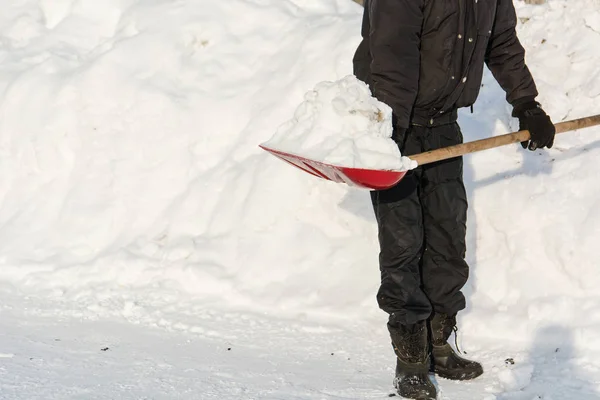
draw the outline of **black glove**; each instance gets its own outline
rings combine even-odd
[[[522,147],[532,151],[546,147],[552,148],[554,141],[556,130],[550,118],[536,101],[531,100],[519,105],[515,106],[511,116],[519,118],[519,130],[529,130],[532,138],[528,141],[521,142]]]

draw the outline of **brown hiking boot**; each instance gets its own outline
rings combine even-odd
[[[454,350],[447,342],[452,332],[457,330],[456,325],[456,316],[435,313],[430,322],[430,328],[432,348],[432,359],[431,370],[441,377],[452,380],[471,380],[483,374],[483,367],[477,362],[468,360],[458,356]]]

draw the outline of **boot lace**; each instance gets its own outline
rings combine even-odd
[[[455,316],[451,316],[446,314],[441,314],[442,319],[440,324],[441,336],[446,342],[454,331],[455,346],[458,353],[463,354],[459,347],[458,342],[458,329]]]
[[[460,349],[458,343],[458,328],[455,324],[452,329],[455,335],[455,346],[457,350],[460,354],[464,354],[463,353]]]

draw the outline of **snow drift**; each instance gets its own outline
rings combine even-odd
[[[259,143],[266,141],[293,112],[306,92],[317,82],[347,76],[361,7],[346,1],[291,2],[234,0],[226,2],[188,1],[148,2],[119,0],[98,3],[91,1],[33,2],[13,4],[2,16],[3,49],[0,82],[4,92],[0,130],[0,229],[1,279],[30,290],[73,300],[81,307],[94,306],[103,298],[140,297],[140,302],[179,303],[182,299],[231,305],[301,310],[356,308],[356,299],[338,295],[353,286],[368,300],[377,277],[369,273],[372,285],[364,287],[364,272],[372,270],[375,241],[373,221],[338,208],[347,189],[308,179],[257,148]]]
[[[351,73],[351,58],[359,39],[361,8],[347,0],[301,0],[155,1],[31,0],[9,4],[0,17],[0,280],[3,286],[61,301],[89,316],[111,314],[152,323],[174,310],[202,311],[227,308],[262,311],[297,318],[307,313],[348,318],[383,318],[374,301],[378,279],[376,228],[367,193],[310,177],[263,152],[256,146],[270,138],[317,82],[337,80]],[[600,275],[596,245],[600,237],[600,186],[597,182],[600,130],[594,129],[557,137],[554,150],[527,153],[515,145],[467,157],[465,174],[471,202],[468,257],[472,267],[464,331],[480,337],[511,336],[531,340],[536,329],[551,323],[567,324],[577,329],[576,341],[600,352],[600,344],[589,339],[600,331]],[[582,0],[573,8],[564,0],[551,0],[545,6],[527,6],[517,1],[521,36],[546,109],[556,121],[600,112],[600,36],[598,2]],[[488,73],[474,115],[463,113],[460,118],[467,141],[516,129],[501,91]]]

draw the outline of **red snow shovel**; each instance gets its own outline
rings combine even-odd
[[[277,157],[315,176],[335,182],[344,183],[355,187],[379,190],[389,188],[397,184],[405,175],[408,171],[363,169],[338,166],[308,159],[297,155],[276,150],[260,144],[260,147]],[[439,149],[411,156],[410,159],[416,161],[419,165],[423,165],[509,144],[530,140],[530,132],[525,130]],[[600,125],[600,115],[596,115],[579,119],[559,123],[555,125],[557,134],[589,127]]]

